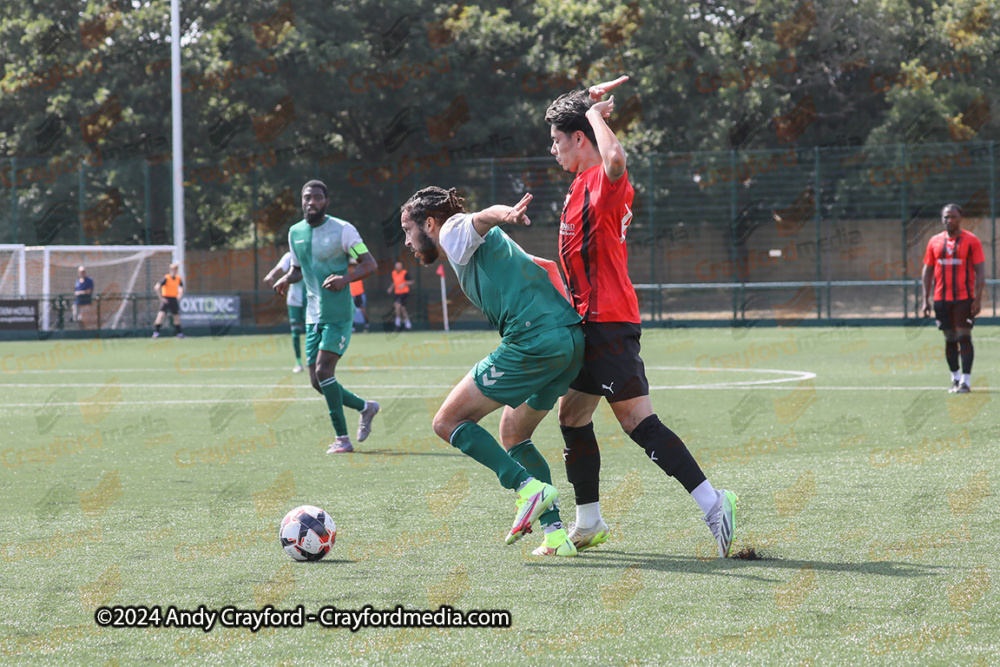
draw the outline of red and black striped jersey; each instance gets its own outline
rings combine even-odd
[[[572,305],[585,321],[640,323],[638,303],[635,291],[628,274],[628,255],[625,240],[632,217],[631,207],[634,195],[627,172],[613,183],[608,179],[602,163],[577,174],[566,197],[560,222],[559,243],[560,262],[568,280]]]
[[[960,230],[953,239],[945,231],[934,236],[929,240],[924,260],[925,265],[934,267],[934,276],[935,284],[934,301],[952,301],[970,299],[974,297],[976,280],[974,266],[986,261],[980,240],[970,232]]]

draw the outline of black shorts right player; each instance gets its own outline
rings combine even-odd
[[[641,331],[639,324],[625,322],[584,322],[582,326],[585,336],[584,365],[576,379],[571,383],[570,388],[586,394],[602,396],[611,404],[649,394],[649,385],[645,375],[644,363],[639,355]]]

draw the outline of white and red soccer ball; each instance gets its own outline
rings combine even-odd
[[[336,540],[336,526],[329,514],[320,508],[309,505],[303,505],[288,512],[281,522],[279,529],[279,541],[285,552],[293,559],[299,561],[316,561],[322,559],[330,550]]]

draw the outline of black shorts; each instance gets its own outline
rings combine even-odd
[[[934,310],[938,328],[943,331],[963,328],[972,329],[974,324],[974,319],[971,314],[971,309],[972,299],[952,301],[934,301]]]
[[[582,324],[585,340],[583,367],[575,380],[570,384],[570,388],[586,394],[602,396],[612,403],[648,395],[649,387],[640,353],[641,328],[639,324],[615,322],[588,322]]]
[[[362,293],[353,297],[353,301],[356,308],[366,308],[366,298],[364,293]]]
[[[405,293],[401,294],[395,294],[395,303],[405,307],[408,301],[409,293]]]
[[[175,297],[164,297],[164,301],[161,302],[160,311],[170,314],[179,315],[179,300]]]

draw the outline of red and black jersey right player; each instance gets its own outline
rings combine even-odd
[[[971,334],[975,318],[980,313],[985,285],[985,257],[980,240],[972,233],[961,229],[963,214],[961,206],[952,203],[942,207],[941,218],[945,230],[929,239],[925,254],[922,278],[924,293],[924,315],[929,316],[932,310],[931,294],[933,290],[933,308],[938,326],[945,335],[945,355],[952,377],[952,384],[949,393],[970,393],[970,378],[974,357],[974,352]],[[961,358],[961,374],[959,370],[959,358]]]
[[[653,411],[639,343],[641,332],[637,296],[628,275],[626,237],[632,214],[633,189],[628,180],[625,152],[606,121],[614,109],[614,97],[602,101],[607,92],[627,80],[627,76],[562,96],[552,103],[545,114],[552,140],[551,153],[564,170],[577,174],[565,199],[559,234],[560,261],[569,283],[572,303],[582,318],[586,340],[584,367],[559,404],[559,420],[565,443],[564,458],[569,482],[574,485],[578,518],[569,535],[579,550],[605,542],[610,530],[600,515],[599,494],[600,454],[593,426],[593,415],[602,397],[606,398],[623,429],[665,473],[676,478],[698,503],[717,542],[720,557],[728,557],[732,547],[737,496],[730,491],[714,489],[681,439],[664,425]]]

